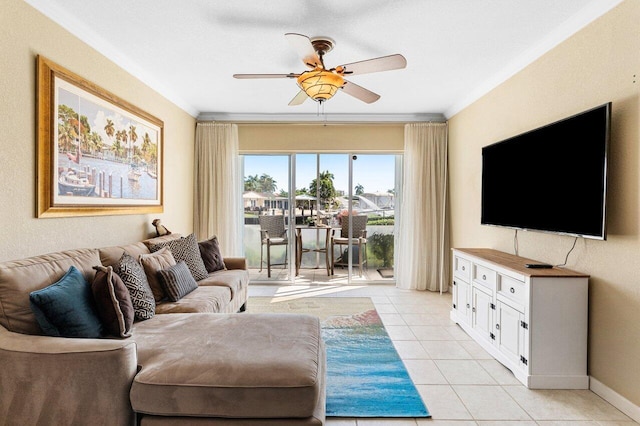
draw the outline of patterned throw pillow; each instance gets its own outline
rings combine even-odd
[[[165,247],[156,252],[148,254],[142,254],[139,256],[139,260],[143,267],[148,281],[156,302],[157,303],[163,300],[166,296],[161,283],[160,282],[159,271],[167,268],[176,264],[176,262],[169,248]]]
[[[135,258],[134,258],[125,251],[114,269],[114,270],[123,281],[129,292],[134,310],[136,319],[141,320],[151,319],[155,314],[155,300],[151,289],[149,286],[145,273],[142,267]]]
[[[95,308],[90,286],[82,274],[75,266],[71,266],[65,274],[57,282],[42,289],[31,292],[29,296],[31,307],[38,322],[45,335],[60,337],[93,338],[101,337],[103,329],[102,324]]]
[[[219,243],[217,237],[213,236],[211,239],[204,241],[198,243],[201,256],[206,268],[209,273],[214,272],[219,270],[223,270],[227,269],[220,251]]]
[[[133,306],[129,292],[127,288],[119,276],[113,272],[113,267],[95,266],[96,274],[92,283],[91,287],[96,305],[96,309],[101,320],[106,334],[119,337],[130,337],[135,315]]]
[[[184,261],[179,261],[177,264],[159,272],[163,283],[165,292],[170,301],[175,302],[179,300],[187,294],[195,290],[198,286]]]
[[[176,261],[176,262],[183,261],[185,262],[194,279],[198,281],[208,277],[208,273],[201,256],[197,241],[194,234],[190,234],[189,236],[160,243],[149,246],[149,251],[155,252],[165,247],[169,247]]]

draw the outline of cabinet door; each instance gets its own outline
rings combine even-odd
[[[460,279],[454,279],[454,303],[455,309],[459,320],[465,323],[470,323],[471,304],[470,295],[470,285],[466,282]]]
[[[490,293],[478,286],[472,286],[472,328],[488,341],[492,341],[490,334],[492,333],[494,325],[493,312],[491,308],[492,300],[492,296]]]
[[[517,365],[523,366],[521,356],[524,356],[524,330],[521,326],[524,316],[520,311],[498,300],[497,306],[496,335],[496,339],[499,350],[511,361]]]

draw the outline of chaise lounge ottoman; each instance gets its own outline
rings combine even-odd
[[[275,314],[241,314],[235,315],[213,314],[166,314],[135,325],[134,338],[138,346],[138,359],[141,369],[134,379],[131,391],[132,408],[142,416],[141,424],[182,424],[191,417],[215,417],[215,424],[252,424],[269,425],[297,424],[322,425],[325,415],[325,352],[318,318],[307,315]]]

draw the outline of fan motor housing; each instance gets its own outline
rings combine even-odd
[[[323,36],[317,36],[319,37],[314,37],[310,39],[312,45],[314,49],[319,55],[323,55],[329,52],[333,49],[335,45],[335,41],[329,37]]]

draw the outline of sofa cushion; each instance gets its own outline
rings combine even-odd
[[[75,266],[71,266],[65,275],[57,282],[47,287],[30,293],[30,300],[32,309],[41,328],[45,335],[59,337],[97,338],[102,336],[102,324],[96,310],[90,285],[79,270]]]
[[[114,270],[120,277],[129,291],[134,309],[135,318],[139,320],[144,320],[152,318],[155,313],[155,300],[144,271],[140,263],[126,252],[124,252]]]
[[[315,316],[296,314],[176,314],[172,315],[158,315],[151,320],[134,324],[133,334],[138,346],[138,359],[141,369],[135,378],[130,393],[132,406],[136,412],[168,416],[206,416],[236,418],[306,418],[312,416],[324,389],[324,369],[326,364],[319,319]]]
[[[182,238],[182,235],[178,233],[173,233],[157,237],[153,237],[145,240],[142,243],[149,247],[152,245],[158,244]]]
[[[173,302],[166,300],[161,302],[156,305],[156,314],[179,313],[214,313],[229,312],[229,308],[231,303],[231,293],[228,288],[220,286],[213,286],[209,287],[199,287],[194,291],[186,295],[177,302]]]
[[[247,286],[249,281],[249,274],[247,270],[220,270],[209,274],[207,278],[198,282],[199,287],[210,286],[221,286],[229,288],[231,292],[231,297],[235,298],[242,288]]]
[[[139,256],[139,260],[142,265],[151,289],[155,299],[156,303],[166,298],[166,294],[162,285],[159,273],[160,271],[176,264],[176,262],[173,255],[168,247],[165,247],[155,252],[147,254],[142,254]]]
[[[134,310],[130,295],[128,290],[121,278],[114,272],[112,267],[96,266],[96,274],[91,286],[94,299],[96,303],[96,310],[100,318],[103,325],[105,334],[112,336],[123,337],[130,337],[135,315]]]
[[[210,273],[213,272],[226,269],[226,268],[220,249],[218,240],[216,236],[214,236],[208,240],[199,242],[198,241],[199,250],[207,271]]]
[[[150,252],[155,252],[165,247],[169,247],[176,261],[177,262],[181,260],[185,262],[189,269],[194,279],[198,281],[207,277],[208,273],[201,257],[196,238],[194,234],[190,234],[189,236],[158,243],[148,245]]]
[[[159,271],[160,276],[164,291],[169,301],[175,302],[179,300],[184,296],[195,290],[198,286],[190,272],[185,262],[181,260],[177,263],[167,268]]]
[[[148,247],[142,242],[139,242],[126,245],[99,248],[100,259],[103,266],[111,266],[115,268],[125,251],[135,259],[138,259],[140,255],[150,253]]]
[[[57,252],[13,261],[1,262],[0,267],[0,324],[12,332],[31,334],[42,334],[41,329],[30,306],[29,294],[33,291],[41,289],[59,280],[68,270],[71,265],[75,266],[83,275],[88,282],[92,281],[95,273],[92,266],[100,264],[98,250],[92,249],[79,249]]]
[[[123,253],[126,252],[134,258],[139,259],[140,255],[146,254],[150,254],[149,245],[161,243],[175,239],[179,239],[182,234],[171,234],[160,237],[156,237],[139,242],[123,245],[99,248],[100,259],[103,266],[111,266],[115,267],[121,258]]]

